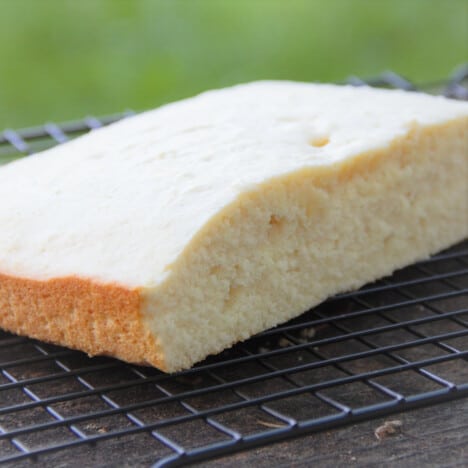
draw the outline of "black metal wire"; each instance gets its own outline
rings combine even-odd
[[[13,465],[21,460],[37,460],[43,463],[56,463],[73,460],[73,448],[87,447],[106,464],[136,454],[124,451],[127,445],[140,444],[139,461],[157,466],[177,466],[206,460],[320,431],[468,396],[468,379],[465,372],[468,356],[468,241],[447,251],[398,272],[391,277],[357,291],[338,295],[293,321],[262,333],[188,370],[172,375],[106,358],[89,358],[81,353],[0,332],[0,462]],[[88,117],[80,121],[62,124],[47,123],[43,126],[22,130],[5,130],[0,138],[0,161],[7,161],[54,145],[129,115],[129,111],[119,115],[102,118]],[[466,99],[467,67],[458,70],[448,82],[435,86],[441,94],[461,99]],[[389,72],[367,82],[351,76],[351,84],[393,87],[414,91],[418,88],[401,76]]]

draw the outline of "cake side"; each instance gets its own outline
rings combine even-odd
[[[174,371],[189,367],[198,361],[256,333],[292,318],[334,294],[359,287],[450,246],[468,236],[468,119],[460,118],[441,125],[426,127],[415,125],[402,137],[382,149],[361,154],[328,168],[308,168],[264,183],[255,190],[245,194],[211,220],[187,247],[176,263],[168,267],[168,279],[160,287],[143,289],[143,308],[147,324],[158,338],[165,352],[167,370]]]
[[[163,353],[157,341],[142,321],[140,292],[136,289],[127,289],[120,286],[99,284],[90,280],[72,277],[40,281],[0,274],[0,327],[11,332],[83,351],[91,355],[108,355],[139,364],[152,365],[164,370],[165,366]]]

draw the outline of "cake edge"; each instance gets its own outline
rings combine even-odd
[[[90,356],[102,355],[116,357],[125,361],[141,365],[152,365],[164,371],[166,368],[164,354],[157,340],[146,326],[141,313],[141,294],[139,289],[129,289],[116,284],[101,284],[92,280],[70,276],[43,281],[8,275],[0,272],[0,327],[7,331],[57,345],[64,346],[85,352]]]

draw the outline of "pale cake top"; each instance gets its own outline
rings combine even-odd
[[[90,133],[73,141],[0,168],[0,272],[37,279],[71,276],[91,278],[104,282],[115,282],[132,287],[158,285],[167,275],[166,266],[174,262],[193,237],[208,220],[243,193],[272,178],[310,167],[332,165],[370,150],[387,147],[394,139],[404,135],[415,125],[431,125],[468,115],[468,104],[443,98],[401,91],[329,85],[265,81],[212,91],[144,113]]]

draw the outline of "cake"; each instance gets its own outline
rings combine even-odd
[[[184,369],[255,334],[297,316],[336,293],[357,288],[460,241],[468,235],[468,103],[411,92],[319,84],[265,81],[216,90],[131,117],[40,153],[0,166],[0,327],[8,331],[84,351],[90,355],[106,355],[172,372]]]

